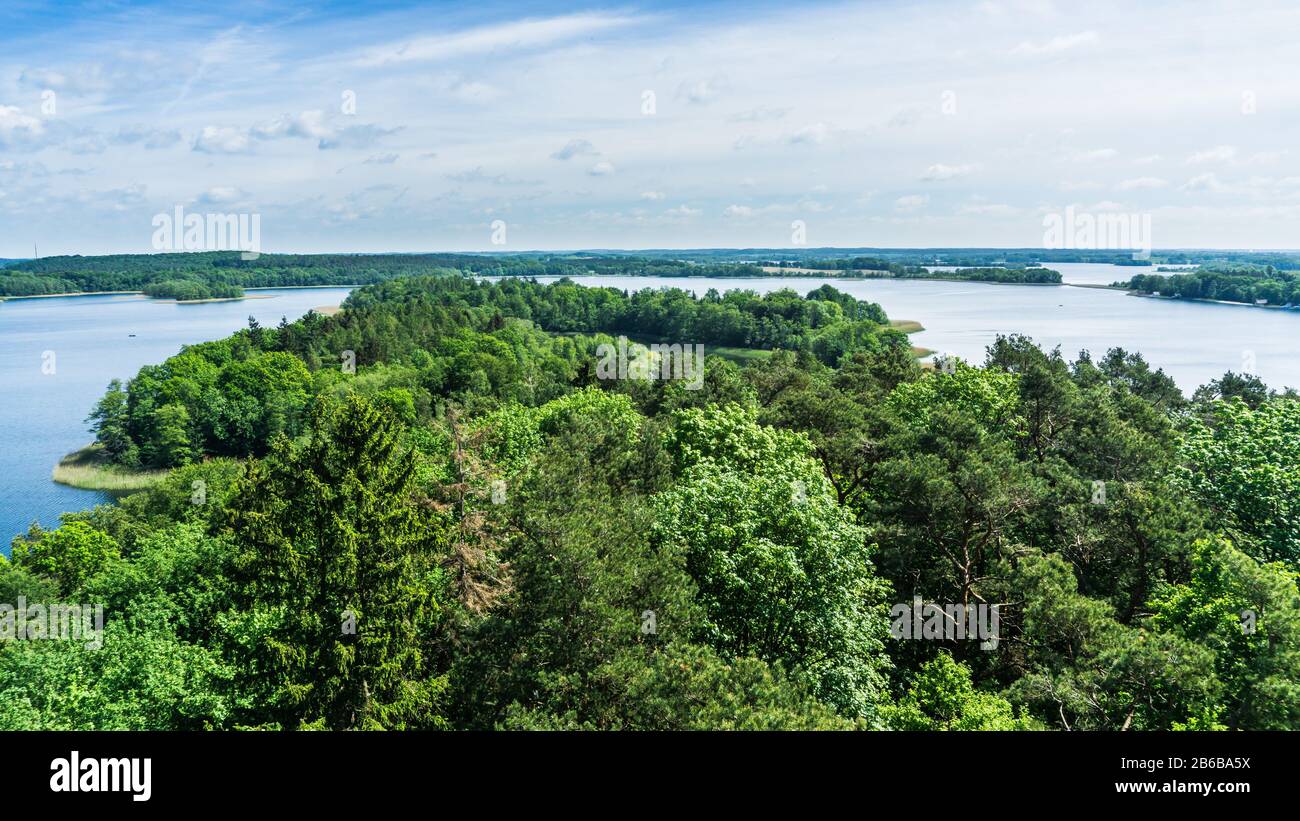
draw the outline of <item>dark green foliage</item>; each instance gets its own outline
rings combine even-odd
[[[394,420],[358,397],[317,405],[307,442],[295,447],[282,438],[266,462],[252,465],[227,504],[227,523],[219,531],[236,546],[232,573],[241,610],[225,626],[236,637],[240,674],[248,688],[267,693],[266,700],[249,711],[249,721],[290,727],[314,725],[333,729],[438,726],[442,720],[429,710],[443,687],[429,650],[444,615],[446,584],[437,562],[446,547],[447,522],[429,507],[410,500],[415,463],[412,454],[401,450]]]

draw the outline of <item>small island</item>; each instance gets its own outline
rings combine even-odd
[[[172,299],[182,302],[194,302],[239,299],[244,298],[244,290],[236,285],[222,283],[206,282],[190,279],[170,279],[144,285],[142,292],[151,298]]]

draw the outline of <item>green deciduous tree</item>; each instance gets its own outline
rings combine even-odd
[[[1281,560],[1300,568],[1300,400],[1272,399],[1253,411],[1239,399],[1215,403],[1210,425],[1192,419],[1180,456],[1185,466],[1182,478],[1183,486],[1224,520],[1224,524],[1251,539],[1243,547],[1264,561]]]
[[[865,533],[837,503],[834,491],[811,456],[811,445],[804,436],[759,425],[751,413],[735,405],[720,409],[691,410],[680,413],[667,445],[677,467],[675,485],[658,497],[654,544],[683,555],[705,612],[698,636],[726,656],[752,655],[781,665],[810,683],[819,698],[847,716],[875,721],[883,687],[886,585],[873,576]]]

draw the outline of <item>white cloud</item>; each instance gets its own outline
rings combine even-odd
[[[1078,163],[1098,162],[1112,159],[1118,156],[1118,151],[1113,148],[1100,148],[1075,152],[1069,156],[1072,161]]]
[[[896,199],[894,203],[894,209],[901,213],[908,213],[916,211],[928,204],[930,197],[927,195],[905,195]]]
[[[43,134],[45,130],[43,122],[39,118],[24,114],[19,107],[0,105],[0,146],[30,140]]]
[[[299,137],[319,140],[331,137],[334,132],[324,123],[324,113],[318,109],[294,115],[285,114],[265,123],[254,126],[251,130],[252,136],[261,139],[274,139],[284,137]]]
[[[1251,164],[1269,165],[1274,164],[1282,160],[1288,153],[1285,149],[1284,150],[1268,151],[1257,152],[1253,154],[1245,160],[1246,163]]]
[[[1117,189],[1122,190],[1153,189],[1165,187],[1169,184],[1166,180],[1155,177],[1145,176],[1143,177],[1134,178],[1124,180],[1117,184]]]
[[[1209,172],[1195,176],[1182,186],[1181,190],[1192,192],[1218,192],[1224,190],[1225,186],[1221,183],[1213,172]]]
[[[222,154],[246,153],[250,150],[252,142],[247,130],[230,127],[205,126],[193,142],[193,150],[205,153]]]
[[[1005,217],[1002,205],[1026,215],[1043,202],[1126,197],[1159,213],[1161,244],[1293,247],[1293,223],[1224,219],[1221,210],[1300,206],[1300,157],[1279,113],[1293,96],[1282,72],[1242,79],[1243,65],[1292,66],[1298,20],[1283,0],[1261,0],[1248,17],[1193,0],[1199,26],[1158,28],[1165,10],[1099,0],[1082,13],[1050,0],[994,0],[1002,15],[994,19],[969,5],[941,14],[934,0],[917,3],[774,5],[737,17],[679,4],[663,11],[629,4],[578,14],[492,7],[436,16],[415,8],[357,6],[333,16],[211,27],[185,17],[129,17],[121,4],[94,4],[81,25],[108,33],[98,44],[50,29],[46,36],[9,38],[0,89],[0,158],[36,150],[49,175],[36,180],[1,173],[6,205],[0,216],[0,256],[23,256],[25,240],[54,218],[79,230],[65,233],[67,252],[127,251],[131,234],[96,218],[108,207],[132,207],[127,181],[147,184],[148,214],[215,186],[256,192],[271,244],[306,251],[490,248],[482,224],[488,212],[510,220],[513,240],[538,248],[769,245],[783,241],[767,216],[816,214],[816,244],[863,245],[871,220],[894,228],[877,236],[890,244],[1024,247],[1041,241],[1034,220]],[[1236,116],[1243,82],[1259,94],[1260,116]],[[937,193],[976,181],[988,186],[988,202]],[[121,191],[81,210],[73,196],[78,191]],[[41,90],[58,90],[58,113],[41,113]],[[356,91],[357,113],[339,109],[343,89]],[[589,175],[603,159],[618,167],[612,176]],[[1235,155],[1216,161],[1216,145],[1235,145]],[[648,90],[657,93],[657,113],[643,108]],[[943,107],[944,90],[955,92],[956,109]],[[1212,131],[1187,129],[1188,122],[1216,123]],[[377,177],[397,187],[371,191]]]
[[[134,125],[121,128],[108,140],[115,145],[140,145],[147,149],[152,150],[167,148],[180,142],[182,138],[179,131],[168,129],[160,129],[139,125]]]
[[[967,176],[979,170],[980,164],[966,164],[953,166],[942,164],[933,164],[919,177],[923,181],[942,181]]]
[[[718,77],[712,79],[689,81],[683,82],[678,86],[676,94],[678,99],[683,99],[692,104],[708,104],[713,102],[721,96],[725,88],[725,79]]]
[[[589,141],[584,139],[571,139],[561,148],[550,155],[554,159],[564,161],[576,156],[589,155],[598,155],[599,153]]]
[[[770,108],[763,105],[749,110],[738,113],[727,119],[732,122],[762,122],[783,119],[790,109],[786,108]]]
[[[1235,147],[1228,145],[1222,145],[1194,153],[1188,156],[1186,162],[1189,164],[1197,164],[1211,162],[1229,162],[1235,158],[1237,151]]]
[[[1098,36],[1096,32],[1091,30],[1073,34],[1057,36],[1045,41],[1036,42],[1030,41],[1022,42],[1012,50],[1012,54],[1018,55],[1033,56],[1056,54],[1085,45],[1090,45],[1097,42]]]
[[[397,133],[401,128],[386,128],[372,124],[362,124],[339,127],[327,121],[321,110],[311,110],[295,115],[285,114],[247,128],[227,126],[205,126],[195,139],[192,146],[195,151],[217,154],[237,154],[250,152],[257,142],[291,138],[315,140],[319,149],[326,150],[345,148],[360,149],[369,147],[382,137]]]
[[[997,203],[979,203],[962,205],[957,211],[961,214],[966,215],[989,216],[1007,216],[1019,213],[1020,209],[1007,204]]]
[[[363,53],[355,62],[359,66],[376,67],[416,61],[448,61],[485,53],[514,51],[551,45],[635,25],[643,20],[637,16],[602,13],[579,13],[549,18],[525,20],[470,29],[460,32],[415,38],[382,46]]]
[[[665,214],[676,217],[691,217],[698,216],[703,213],[701,209],[695,209],[683,204],[665,211]]]
[[[825,123],[817,122],[804,127],[795,132],[788,140],[793,144],[821,144],[827,140],[829,133],[829,128]]]
[[[198,203],[209,204],[227,204],[244,199],[247,195],[240,188],[228,186],[219,186],[208,189],[197,198]]]
[[[592,176],[608,176],[615,174],[615,168],[612,163],[602,160],[597,162],[588,170],[588,174]]]

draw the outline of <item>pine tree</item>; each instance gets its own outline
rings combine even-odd
[[[428,651],[446,606],[445,585],[437,561],[445,551],[447,525],[431,507],[411,500],[414,458],[400,448],[394,421],[362,398],[351,396],[339,402],[316,405],[307,443],[295,447],[281,437],[267,460],[251,465],[228,510],[227,525],[236,545],[235,569],[254,638],[244,643],[248,674],[274,690],[267,713],[256,718],[285,727],[400,728],[440,723],[431,706],[442,686]]]

